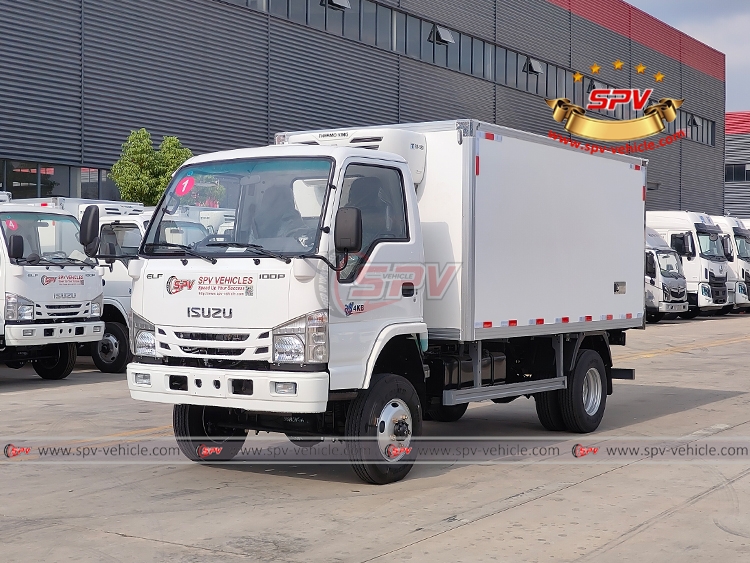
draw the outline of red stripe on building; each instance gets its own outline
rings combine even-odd
[[[720,52],[681,32],[661,21],[621,0],[546,0],[552,3],[609,30],[628,38],[721,81],[725,81],[725,55]],[[650,61],[639,61],[648,66]]]
[[[726,121],[725,124],[725,132],[727,135],[734,134],[746,134],[750,133],[750,111],[742,111],[740,112],[727,112],[725,116]]]

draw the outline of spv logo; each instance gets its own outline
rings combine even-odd
[[[191,290],[195,284],[195,280],[182,280],[176,277],[177,276],[173,276],[168,279],[166,287],[167,287],[167,292],[171,295],[176,294],[184,290]]]
[[[592,90],[589,96],[589,102],[585,109],[592,110],[615,110],[618,105],[627,105],[632,103],[633,110],[640,111],[645,108],[654,89],[647,89],[642,92],[639,89],[633,88],[631,89],[596,89]]]

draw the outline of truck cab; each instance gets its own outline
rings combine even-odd
[[[684,318],[693,318],[702,312],[714,313],[732,305],[729,299],[728,282],[729,268],[722,240],[723,232],[709,215],[684,211],[648,211],[646,215],[646,225],[656,231],[676,252],[681,258],[687,286],[689,310],[679,314]]]
[[[646,227],[645,283],[646,317],[648,323],[656,323],[663,319],[666,314],[673,315],[688,312],[686,281],[682,267],[682,260],[677,254],[655,230]]]
[[[5,301],[1,324],[0,360],[13,369],[30,363],[38,375],[45,379],[62,379],[68,376],[74,367],[77,355],[77,343],[96,342],[102,338],[104,324],[101,320],[103,305],[103,285],[96,261],[86,254],[91,252],[90,244],[96,244],[90,229],[84,238],[77,216],[67,211],[52,207],[46,208],[12,201],[10,194],[2,192],[0,196],[0,229],[3,239],[0,249],[0,281]]]
[[[715,223],[723,231],[722,240],[725,256],[728,262],[728,286],[730,306],[724,308],[722,312],[746,310],[750,307],[750,298],[747,291],[750,286],[750,231],[742,220],[734,217],[711,216]]]

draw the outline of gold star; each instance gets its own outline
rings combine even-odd
[[[656,82],[663,82],[665,75],[660,72],[657,72],[654,76]]]
[[[592,73],[595,74],[599,74],[599,72],[601,68],[598,64],[594,63],[590,68]]]
[[[644,74],[647,67],[645,65],[641,64],[640,64],[635,67],[637,73],[640,74]]]
[[[581,82],[583,77],[583,76],[581,73],[577,72],[573,75],[574,81],[575,82]]]
[[[613,62],[614,69],[616,70],[620,70],[623,68],[624,62],[618,59],[617,61]]]

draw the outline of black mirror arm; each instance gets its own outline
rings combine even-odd
[[[345,252],[343,264],[338,268],[325,257],[320,255],[302,256],[299,258],[311,258],[320,260],[324,262],[332,271],[336,272],[340,272],[344,270],[347,266],[349,261],[349,253]]]

